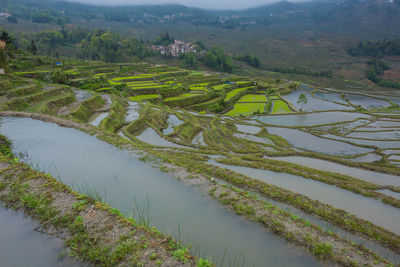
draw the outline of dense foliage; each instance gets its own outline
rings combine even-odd
[[[260,61],[257,57],[253,55],[246,54],[244,55],[239,55],[235,57],[236,60],[245,62],[249,65],[253,67],[258,68],[260,67]]]
[[[202,60],[205,65],[218,71],[226,72],[228,73],[232,73],[233,71],[233,61],[232,56],[231,56],[225,52],[225,50],[221,47],[214,47],[205,54]]]
[[[181,64],[183,68],[187,68],[192,69],[198,67],[198,61],[196,55],[193,53],[186,53],[188,54],[183,54],[179,57],[182,59],[182,64]]]
[[[326,77],[333,77],[333,75],[332,71],[328,70],[315,71],[302,68],[303,67],[272,67],[271,70],[276,72],[285,73],[299,74],[311,76]]]
[[[385,40],[373,42],[369,41],[364,41],[359,43],[358,47],[350,48],[348,51],[350,55],[355,56],[360,56],[360,55],[376,57],[381,57],[385,55],[400,55],[400,39],[395,40],[385,39]]]
[[[145,44],[133,37],[126,37],[114,32],[98,30],[92,31],[80,28],[68,28],[62,27],[61,30],[48,30],[39,32],[29,36],[24,35],[19,38],[19,48],[25,49],[34,54],[38,54],[56,56],[76,56],[80,58],[84,58],[109,62],[125,62],[136,61],[152,54],[150,50],[146,48]]]
[[[12,23],[16,23],[18,19],[30,20],[31,22],[38,23],[49,23],[62,25],[70,22],[71,21],[70,17],[65,15],[63,11],[53,7],[47,2],[35,2],[25,1],[5,0],[1,0],[0,2],[2,9],[7,11],[8,13],[12,14]]]
[[[108,62],[118,62],[137,61],[147,56],[151,55],[151,51],[147,49],[143,43],[133,37],[124,37],[119,34],[107,31],[96,30],[85,37],[80,44],[80,53],[81,57],[96,60],[100,60]]]
[[[172,43],[174,42],[175,38],[173,37],[167,32],[168,33],[161,34],[155,39],[153,43],[157,45],[162,45],[167,46]]]
[[[377,60],[375,59],[368,62],[369,68],[366,74],[367,78],[372,81],[383,87],[386,87],[400,89],[400,82],[398,82],[386,80],[380,77],[384,74],[384,71],[389,69],[390,68],[388,64],[383,61]]]

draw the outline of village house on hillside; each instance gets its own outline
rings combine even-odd
[[[0,12],[0,17],[6,17],[7,18],[11,16],[12,15],[6,12]]]
[[[162,55],[176,57],[177,57],[181,54],[194,53],[202,52],[199,49],[198,45],[189,42],[178,40],[175,39],[173,43],[169,44],[168,46],[162,45],[152,45],[152,49],[159,52]]]

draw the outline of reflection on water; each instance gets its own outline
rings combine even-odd
[[[94,115],[94,119],[93,119],[88,123],[90,124],[97,127],[98,126],[99,126],[102,120],[106,118],[109,114],[109,112],[106,112],[102,113]]]
[[[159,136],[155,130],[151,128],[147,128],[147,129],[140,134],[141,135],[136,136],[136,138],[146,143],[151,144],[157,146],[173,147],[177,147],[184,148],[184,146],[179,145],[169,141]]]
[[[167,128],[163,130],[163,134],[166,135],[171,134],[174,130],[174,128],[183,123],[183,121],[179,119],[176,115],[170,115],[168,118],[168,126]]]
[[[64,251],[64,244],[62,240],[48,236],[48,235],[34,231],[38,223],[33,221],[22,213],[6,209],[0,206],[0,266],[8,267],[15,266],[38,266],[43,267],[66,266],[85,266],[68,257],[59,259],[59,255]]]

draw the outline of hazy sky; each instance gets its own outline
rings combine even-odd
[[[279,0],[68,0],[71,1],[89,4],[115,5],[140,5],[147,4],[145,5],[158,4],[181,4],[187,6],[193,7],[197,7],[209,9],[241,9],[258,6],[270,3],[276,2]],[[300,1],[302,0],[291,0],[291,2]]]

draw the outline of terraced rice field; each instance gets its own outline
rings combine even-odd
[[[27,71],[22,69],[20,75],[1,77],[2,98],[0,104],[2,119],[0,133],[7,135],[14,141],[16,154],[27,151],[33,159],[59,168],[62,180],[68,183],[83,180],[98,190],[105,189],[114,208],[127,215],[131,212],[134,201],[150,201],[151,213],[148,228],[193,245],[183,249],[188,255],[199,254],[221,266],[225,257],[232,262],[239,257],[245,266],[323,266],[327,264],[383,266],[400,263],[400,198],[400,119],[395,106],[392,113],[377,113],[376,108],[388,108],[384,99],[371,104],[371,98],[353,96],[344,101],[340,92],[313,92],[313,88],[292,89],[287,83],[270,80],[261,82],[273,89],[271,114],[290,113],[294,114],[252,116],[267,111],[267,87],[245,77],[227,76],[212,73],[187,71],[174,67],[145,64],[127,64],[117,72],[112,65],[85,65],[69,70],[79,77],[80,70],[89,71],[95,77],[106,75],[108,79],[88,79],[81,83],[75,80],[78,90],[65,85],[45,84],[37,77],[37,83],[23,77]],[[283,90],[293,92],[283,96],[293,106],[307,112],[299,113],[291,110],[286,102],[280,99]],[[150,86],[155,93],[131,93]],[[301,93],[307,94],[307,103],[297,103]],[[86,132],[65,128],[39,120],[50,121]],[[362,103],[364,109],[356,111],[355,103]],[[36,119],[18,119],[14,117],[27,117]],[[173,253],[180,249],[172,247]]]

